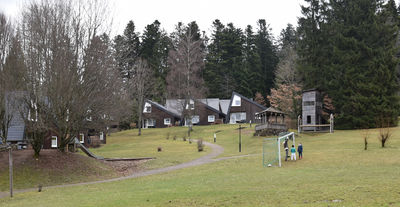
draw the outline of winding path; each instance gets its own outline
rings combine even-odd
[[[67,184],[44,187],[43,186],[42,190],[56,188],[73,186],[77,186],[93,184],[104,183],[124,180],[134,178],[146,176],[168,172],[180,169],[185,168],[196,166],[228,159],[243,157],[252,156],[250,155],[244,155],[228,157],[224,157],[215,159],[213,159],[224,152],[224,148],[216,144],[209,143],[207,142],[203,142],[204,144],[212,149],[212,152],[206,155],[194,160],[176,165],[163,168],[156,169],[140,172],[127,176],[115,178],[104,180],[87,182],[71,184]],[[37,188],[30,188],[28,189],[14,190],[14,195],[19,193],[37,191]],[[0,192],[0,198],[3,198],[9,196],[9,192]]]

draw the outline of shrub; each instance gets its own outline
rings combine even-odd
[[[362,131],[362,135],[364,142],[364,150],[367,150],[368,140],[370,131],[367,129],[366,129]]]
[[[392,132],[390,126],[390,119],[388,118],[380,118],[377,124],[380,128],[379,129],[378,139],[381,143],[381,147],[384,148],[387,141],[391,138],[392,134]]]
[[[204,149],[203,140],[201,137],[197,142],[197,147],[199,152],[203,151]]]

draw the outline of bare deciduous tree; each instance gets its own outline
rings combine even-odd
[[[382,115],[377,121],[377,126],[379,126],[379,130],[378,139],[381,143],[381,147],[384,148],[387,141],[391,138],[393,133],[391,128],[390,127],[390,118],[384,118]]]
[[[298,83],[298,79],[296,72],[296,67],[298,56],[294,48],[292,47],[287,47],[283,49],[282,54],[283,52],[283,57],[278,64],[275,73],[275,84],[285,84],[289,85]]]
[[[135,63],[134,68],[134,74],[132,80],[132,89],[134,98],[137,105],[138,125],[138,129],[139,129],[138,133],[139,137],[141,135],[142,121],[142,117],[144,101],[146,96],[148,96],[150,91],[151,91],[153,82],[152,77],[152,69],[148,66],[147,61],[143,59],[140,59]]]
[[[90,128],[104,127],[105,120],[110,119],[113,100],[120,92],[115,84],[121,82],[115,79],[119,77],[115,73],[109,38],[105,35],[99,36],[102,20],[101,15],[107,15],[104,10],[90,9],[97,6],[92,4],[76,6],[75,1],[47,0],[39,2],[32,2],[25,7],[22,14],[21,27],[22,37],[24,41],[23,49],[27,68],[26,78],[27,82],[26,88],[29,93],[27,100],[29,110],[35,112],[36,120],[43,121],[45,127],[58,135],[61,151],[83,130]],[[90,3],[106,3],[101,1],[90,1]],[[42,130],[42,124],[38,129]]]
[[[201,72],[204,66],[205,51],[204,47],[204,43],[199,34],[198,31],[193,31],[191,23],[183,29],[177,28],[177,34],[175,35],[177,39],[175,42],[174,49],[169,52],[168,62],[170,67],[170,71],[167,76],[167,89],[171,98],[183,99],[182,114],[183,118],[189,122],[189,128],[188,133],[190,136],[190,133],[192,122],[193,111],[191,106],[198,98],[203,98],[205,91],[204,83]],[[178,24],[178,27],[185,27],[181,24]]]

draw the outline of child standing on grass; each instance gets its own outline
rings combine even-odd
[[[302,158],[303,147],[301,143],[298,145],[298,148],[297,151],[298,149],[299,159],[303,159]]]
[[[294,146],[295,145],[292,145],[291,152],[291,160],[293,160],[293,158],[296,162],[296,150]]]

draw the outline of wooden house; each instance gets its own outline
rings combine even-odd
[[[143,128],[162,128],[170,126],[179,125],[180,125],[180,121],[181,117],[180,114],[168,109],[160,104],[157,103],[149,100],[145,100],[145,102],[143,110],[143,122],[142,124]]]
[[[233,124],[238,122],[255,123],[255,113],[268,109],[266,107],[261,105],[250,99],[238,93],[234,92],[233,91],[231,98],[228,111],[227,114],[227,123]]]

